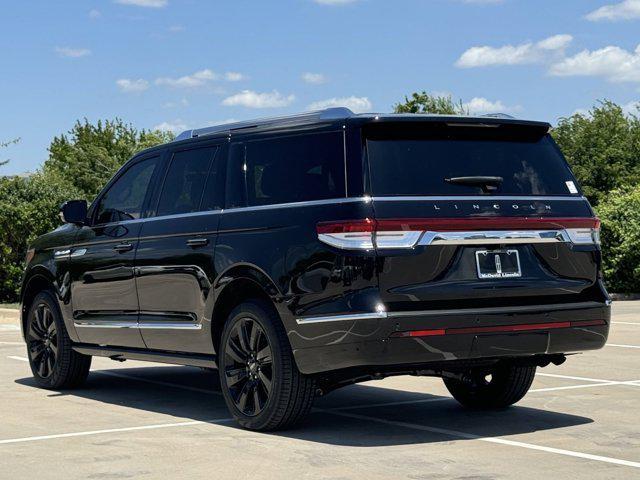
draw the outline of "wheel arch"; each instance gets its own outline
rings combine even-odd
[[[211,332],[214,350],[217,352],[224,324],[232,310],[241,303],[250,299],[261,299],[273,306],[281,321],[284,313],[282,305],[283,296],[271,278],[263,271],[254,265],[244,264],[234,266],[221,274],[215,284],[215,300],[211,320]]]
[[[21,293],[20,322],[23,338],[25,337],[26,327],[26,323],[28,318],[28,314],[34,299],[42,290],[50,290],[57,294],[55,284],[55,279],[54,275],[42,266],[35,266],[30,271],[27,277],[26,276],[22,286]]]

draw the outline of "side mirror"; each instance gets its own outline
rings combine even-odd
[[[85,223],[87,216],[88,209],[86,200],[72,200],[62,203],[60,210],[60,217],[63,222],[77,224],[81,225]]]

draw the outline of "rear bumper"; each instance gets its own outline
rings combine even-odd
[[[545,354],[570,353],[602,348],[606,342],[610,323],[610,305],[598,302],[469,310],[448,310],[421,312],[396,312],[377,317],[370,315],[331,322],[331,332],[312,337],[313,332],[324,327],[323,322],[299,325],[293,334],[312,341],[313,345],[305,348],[294,348],[294,354],[299,370],[306,374],[325,372],[352,367],[419,365],[442,361],[502,357],[520,357]],[[413,336],[408,336],[409,332],[418,332]]]

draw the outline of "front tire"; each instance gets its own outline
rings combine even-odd
[[[25,336],[26,340],[29,363],[35,380],[39,386],[49,389],[67,389],[77,387],[84,383],[88,375],[91,363],[91,356],[84,355],[74,351],[55,298],[51,292],[43,291],[36,296],[29,311]]]
[[[479,409],[499,409],[507,407],[521,400],[529,390],[535,376],[536,366],[528,366],[516,365],[506,362],[501,362],[490,370],[470,371],[465,380],[454,378],[443,377],[445,385],[451,394],[459,403],[468,408]]]
[[[244,428],[257,431],[269,431],[288,428],[300,421],[310,411],[315,394],[315,383],[313,379],[300,373],[296,367],[291,349],[284,328],[276,311],[266,302],[259,300],[253,300],[241,304],[232,311],[225,325],[222,335],[218,354],[220,383],[225,402],[230,411],[239,424]]]

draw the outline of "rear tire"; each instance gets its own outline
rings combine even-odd
[[[252,300],[241,304],[233,310],[229,316],[222,333],[218,355],[220,383],[225,402],[230,411],[239,424],[246,429],[258,431],[269,431],[290,428],[304,418],[312,406],[315,394],[315,382],[313,378],[300,373],[296,366],[284,328],[277,313],[271,305],[261,300]]]
[[[84,355],[74,351],[54,295],[48,291],[43,291],[36,296],[29,311],[25,333],[29,363],[35,380],[39,386],[48,389],[68,389],[77,387],[83,384],[88,375],[91,363],[91,356]]]
[[[507,407],[521,400],[529,390],[535,376],[536,366],[526,366],[516,365],[506,362],[501,362],[491,370],[475,371],[469,372],[468,380],[461,380],[454,378],[443,377],[445,385],[451,394],[459,403],[468,408],[479,409],[498,409]]]

